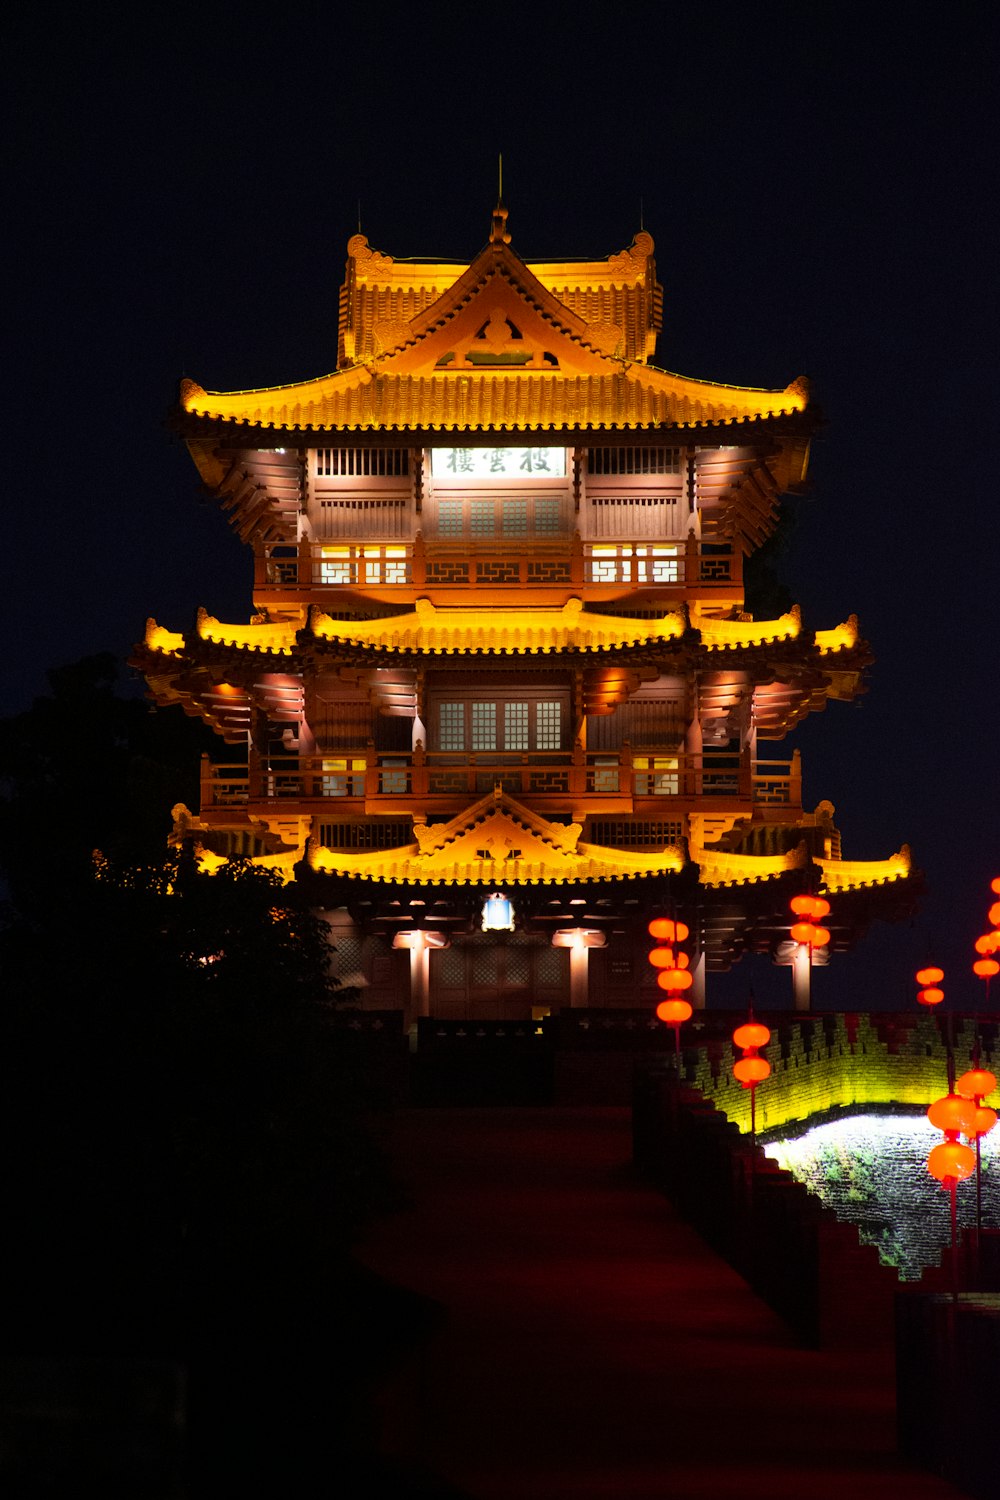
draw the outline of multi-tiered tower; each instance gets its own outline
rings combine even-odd
[[[443,1016],[521,1016],[560,1004],[633,1005],[653,977],[644,963],[648,912],[673,905],[693,927],[696,1001],[704,996],[705,972],[728,967],[749,949],[788,958],[789,894],[811,886],[832,896],[833,949],[849,944],[875,912],[906,907],[912,885],[906,848],[882,863],[844,863],[829,803],[804,811],[798,757],[774,760],[764,748],[830,699],[852,699],[871,656],[853,620],[814,632],[796,611],[759,621],[744,611],[743,562],[773,531],[780,495],[802,487],[816,414],[801,378],[780,392],[732,387],[670,375],[649,363],[661,325],[662,296],[647,232],[605,261],[525,264],[511,248],[504,207],[495,210],[489,242],[470,265],[393,261],[358,235],[349,241],[336,371],[305,383],[217,395],[185,380],[174,419],[210,492],[256,558],[251,623],[227,625],[201,611],[194,632],[177,635],[151,621],[137,657],[156,700],[199,714],[235,749],[226,763],[205,763],[199,815],[177,808],[175,838],[193,837],[206,863],[240,853],[306,880],[335,925],[343,966],[364,975],[366,1003]]]

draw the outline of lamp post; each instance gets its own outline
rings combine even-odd
[[[806,895],[792,897],[789,906],[796,919],[790,930],[790,937],[797,946],[793,958],[793,984],[795,1008],[799,1011],[809,1012],[811,1004],[811,973],[814,950],[825,947],[830,943],[831,934],[827,928],[817,925],[819,921],[830,913],[830,903],[825,898]]]

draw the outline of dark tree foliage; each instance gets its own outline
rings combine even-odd
[[[104,653],[49,671],[50,694],[38,698],[26,712],[0,721],[0,865],[10,897],[23,918],[34,917],[69,886],[76,888],[89,880],[91,853],[97,847],[113,858],[137,862],[158,859],[164,853],[172,806],[179,801],[197,805],[199,755],[218,744],[206,726],[176,710],[159,711],[140,697],[119,692],[120,664],[112,654]]]
[[[16,925],[4,937],[9,1124],[22,1144],[13,1172],[28,1279],[49,1289],[34,1307],[25,1305],[24,1335],[31,1342],[33,1317],[58,1318],[47,1337],[159,1345],[176,1340],[184,1308],[203,1311],[206,1296],[216,1313],[274,1283],[267,1267],[292,1255],[301,1269],[342,1252],[380,1189],[373,1150],[358,1122],[363,1104],[336,1025],[336,992],[328,976],[327,929],[277,877],[236,861],[212,876],[197,872],[191,855],[138,867],[97,860],[92,882],[69,903],[57,903],[42,943],[36,926]]]

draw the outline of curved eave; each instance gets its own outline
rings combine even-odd
[[[172,415],[173,426],[189,439],[230,433],[245,443],[248,430],[310,440],[310,435],[337,432],[404,432],[408,434],[456,432],[491,434],[515,431],[582,432],[606,430],[754,431],[777,425],[787,432],[811,432],[819,418],[799,381],[779,392],[694,381],[638,363],[628,365],[587,350],[595,368],[590,373],[472,367],[397,374],[355,366],[318,379],[288,386],[236,392],[208,392],[189,379],[182,382],[180,400]]]

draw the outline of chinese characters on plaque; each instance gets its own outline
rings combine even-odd
[[[566,473],[566,452],[564,448],[541,447],[457,447],[432,449],[432,472],[437,477],[465,478],[471,480],[550,478],[564,477]]]

